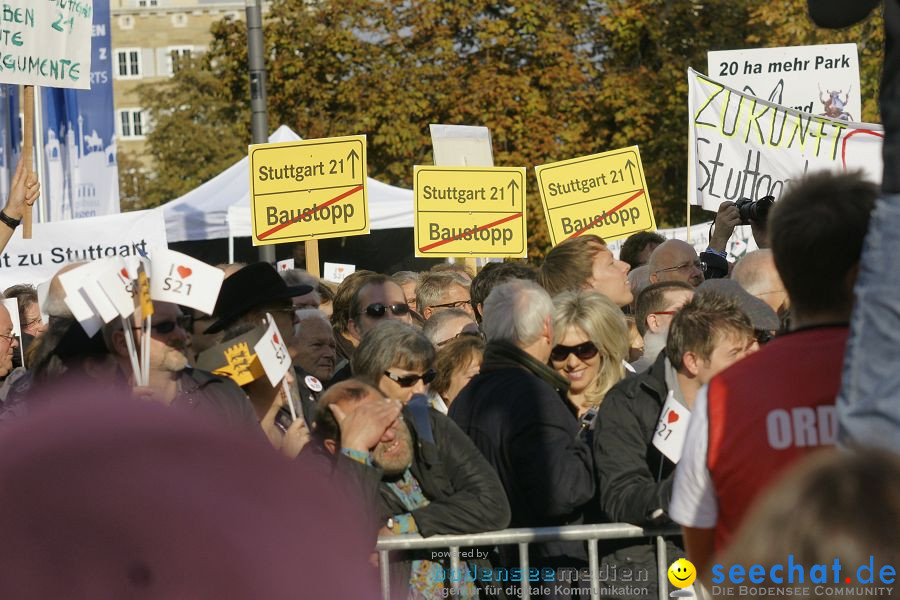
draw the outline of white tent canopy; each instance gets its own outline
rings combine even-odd
[[[249,159],[245,157],[226,170],[182,196],[163,205],[168,242],[174,242],[250,236]],[[371,229],[413,228],[413,191],[396,187],[368,178],[367,183]],[[269,138],[270,142],[298,141],[302,139],[288,127],[282,124]]]

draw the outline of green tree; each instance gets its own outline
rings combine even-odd
[[[428,123],[482,124],[491,128],[495,165],[529,167],[528,221],[530,257],[541,257],[549,245],[532,166],[631,145],[639,145],[659,226],[676,226],[684,224],[687,162],[687,67],[706,72],[706,51],[858,40],[860,47],[865,118],[875,120],[875,90],[881,58],[880,16],[843,33],[817,30],[806,16],[804,0],[762,4],[751,0],[610,0],[605,2],[449,0],[411,2],[404,0],[274,0],[265,21],[270,128],[285,123],[305,138],[367,133],[369,175],[395,185],[411,186],[413,165],[432,163]],[[210,51],[165,83],[143,89],[144,105],[153,111],[155,126],[147,138],[158,173],[142,201],[151,206],[184,193],[244,155],[250,139],[245,23],[225,20],[214,25]]]
[[[850,28],[835,30],[818,28],[808,17],[807,0],[790,0],[777,3],[761,3],[752,10],[750,22],[756,32],[748,36],[748,42],[753,45],[770,46],[805,45],[844,43],[857,43],[860,68],[860,91],[862,103],[862,122],[880,123],[878,100],[880,77],[883,59],[884,34],[883,17],[880,11],[873,11],[869,18]],[[853,115],[858,120],[860,115]]]
[[[148,151],[154,163],[152,177],[138,180],[138,188],[120,175],[121,188],[130,190],[134,208],[149,208],[178,197],[211,178],[246,154],[249,137],[249,95],[246,72],[246,39],[245,26],[241,23],[226,19],[213,25],[213,41],[209,52],[184,64],[171,79],[141,86],[138,91],[143,105],[151,116],[152,129],[147,136]]]

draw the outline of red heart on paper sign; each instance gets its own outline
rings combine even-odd
[[[178,266],[177,271],[181,277],[183,279],[188,277],[192,274],[192,270],[190,268],[182,266]]]
[[[120,273],[125,280],[129,279],[129,277],[127,269],[123,268],[124,269],[121,269]]]
[[[667,422],[670,424],[679,420],[679,415],[673,411],[670,411],[667,417]]]
[[[280,344],[280,341],[278,336],[277,333],[274,333],[273,336],[273,340],[274,340],[276,344]]]

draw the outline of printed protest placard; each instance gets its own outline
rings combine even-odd
[[[108,260],[107,264],[97,272],[96,278],[98,284],[110,301],[115,307],[120,316],[124,318],[131,316],[135,309],[134,303],[135,283],[123,259],[118,256]]]
[[[99,331],[103,324],[101,317],[94,311],[82,289],[85,281],[92,276],[93,266],[89,263],[59,274],[58,278],[65,294],[64,302],[75,318],[81,325],[88,337],[91,337]]]
[[[325,262],[323,266],[323,279],[332,282],[339,284],[343,282],[346,277],[355,272],[355,265]]]
[[[224,271],[181,253],[165,249],[153,249],[152,260],[151,295],[153,300],[172,303],[194,308],[208,314],[213,312],[224,277]]]
[[[22,331],[19,317],[18,304],[17,298],[13,297],[13,298],[2,299],[4,305],[9,312],[12,323],[12,332],[21,343]]]
[[[240,386],[246,385],[265,375],[265,371],[255,351],[255,346],[266,333],[267,328],[260,325],[252,330],[235,338],[214,346],[202,352],[197,359],[197,367],[221,376],[228,377]]]
[[[606,241],[618,239],[640,231],[655,229],[656,225],[638,148],[633,146],[626,148],[539,166],[535,168],[545,215],[552,244],[587,233],[600,236]]]
[[[365,234],[370,233],[366,183],[367,173],[366,137],[361,135],[291,142],[251,145],[249,150],[252,239],[254,245],[263,245]]]
[[[414,232],[416,257],[456,257],[460,256],[499,257],[524,257],[528,254],[525,215],[525,168],[514,167],[477,168],[416,166],[414,170],[414,187],[415,209]]]
[[[882,171],[881,147],[884,133],[880,125],[849,122],[815,115],[776,105],[740,92],[689,69],[689,137],[688,200],[714,212],[724,200],[736,201],[742,198],[758,199],[771,194],[777,202],[790,181],[812,171],[861,169],[872,182],[880,183]]]
[[[79,219],[76,226],[71,222],[34,223],[34,239],[23,240],[21,230],[17,229],[9,243],[0,255],[0,290],[18,283],[28,283],[36,285],[49,279],[65,264],[117,256],[122,257],[133,257],[150,251],[150,247],[166,247],[166,230],[162,211],[154,209],[91,218]]]
[[[271,316],[267,313],[268,327],[263,335],[254,346],[255,352],[272,386],[277,386],[290,368],[292,361],[284,340]]]
[[[708,52],[708,75],[720,83],[762,99],[808,113],[849,121],[860,121],[861,114],[859,66],[856,43],[716,51]]]
[[[0,19],[4,25],[0,30],[0,82],[7,83],[64,88],[89,89],[91,72],[91,37],[93,14],[92,0],[5,0],[0,7]]]
[[[652,442],[657,449],[674,463],[678,463],[681,456],[691,415],[690,411],[675,399],[674,392],[670,390],[655,428]]]

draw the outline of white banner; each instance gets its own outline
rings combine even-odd
[[[805,112],[847,121],[860,121],[861,115],[860,80],[857,47],[856,43],[715,51],[708,52],[708,75],[718,82],[771,102]]]
[[[802,112],[762,100],[732,89],[689,69],[688,74],[689,96],[689,136],[688,201],[715,212],[723,200],[737,201],[742,198],[756,199],[769,195],[780,198],[788,182],[808,172],[823,170],[844,170],[861,169],[872,182],[880,183],[882,171],[881,147],[884,133],[880,125],[847,122]]]
[[[690,226],[690,240],[688,240],[688,227],[655,230],[657,233],[668,239],[677,239],[691,243],[699,255],[709,247],[709,232],[712,221]],[[727,257],[729,261],[734,262],[746,254],[758,249],[757,245],[752,233],[750,226],[737,226],[726,245]],[[608,247],[615,257],[619,258],[621,247],[625,239],[608,242]]]
[[[0,82],[61,88],[89,89],[91,73],[91,36],[93,13],[92,0],[4,0],[0,9],[0,19],[3,23],[2,36],[5,43],[0,44]]]
[[[19,283],[38,284],[49,279],[65,264],[117,256],[126,257],[149,253],[152,246],[167,248],[165,224],[162,211],[156,209],[105,216],[33,225],[33,239],[23,241],[19,227],[0,257],[0,290]]]

